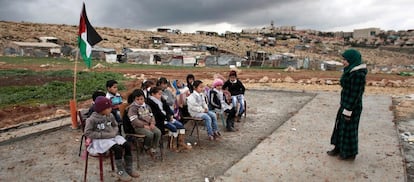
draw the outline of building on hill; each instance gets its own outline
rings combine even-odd
[[[378,28],[366,28],[364,29],[354,29],[353,33],[353,37],[354,39],[365,38],[373,38],[379,34],[380,33],[380,29]]]
[[[216,32],[207,31],[203,31],[199,30],[198,32],[197,30],[195,34],[198,35],[215,36],[217,36],[220,35]]]
[[[171,29],[169,28],[157,28],[157,32],[163,32],[167,33],[171,31]]]
[[[169,38],[163,36],[157,35],[152,36],[150,38],[152,43],[155,44],[161,44],[168,43],[170,42]]]
[[[55,57],[59,57],[61,54],[61,46],[57,44],[49,42],[21,42],[14,41],[10,42],[6,53],[5,51],[5,55],[29,56],[38,57],[51,57],[51,56]]]
[[[58,44],[59,44],[58,41],[59,41],[58,38],[54,37],[47,36],[43,36],[41,37],[37,37],[37,38],[39,41],[40,42],[46,43],[47,42]]]

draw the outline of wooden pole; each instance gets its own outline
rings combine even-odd
[[[73,94],[73,99],[71,100],[70,101],[71,120],[72,122],[72,129],[77,129],[78,127],[77,115],[76,102],[76,92],[77,74],[77,64],[79,52],[79,48],[77,48],[75,59],[74,73],[74,77]]]

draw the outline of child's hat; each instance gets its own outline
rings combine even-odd
[[[214,87],[218,86],[222,86],[223,85],[223,81],[220,79],[215,79],[213,82],[212,86]]]
[[[106,109],[111,107],[112,104],[110,100],[107,98],[103,96],[98,96],[95,100],[95,104],[93,109],[94,109],[95,112],[99,113]]]
[[[233,76],[237,77],[237,72],[233,70],[231,72],[230,70],[229,76]]]

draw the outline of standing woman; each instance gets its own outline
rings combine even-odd
[[[342,54],[344,66],[344,70],[340,80],[341,88],[342,86],[340,105],[336,118],[334,129],[331,138],[331,144],[336,147],[332,150],[327,152],[328,155],[333,156],[339,155],[339,159],[344,160],[354,160],[358,152],[358,129],[360,118],[362,111],[362,101],[366,80],[367,69],[366,64],[362,64],[361,53],[353,49],[348,49]]]

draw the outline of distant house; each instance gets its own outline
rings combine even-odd
[[[197,51],[198,49],[198,47],[193,44],[189,43],[166,43],[165,46],[166,46],[168,50],[185,51]]]
[[[111,63],[116,62],[116,50],[113,48],[107,48],[95,46],[95,47],[92,48],[92,52],[91,53],[92,59],[99,60],[105,60],[107,62]]]
[[[212,36],[216,36],[220,35],[216,32],[207,31],[203,31],[199,30],[200,31],[196,31],[196,35],[201,35]]]
[[[170,42],[170,41],[167,37],[156,35],[151,37],[149,38],[151,38],[151,42],[154,44],[162,44]]]
[[[46,57],[53,56],[60,56],[61,52],[61,46],[55,43],[47,42],[23,42],[11,41],[8,47],[15,55],[22,56]]]
[[[380,33],[380,29],[378,28],[366,28],[364,29],[355,29],[353,32],[353,37],[354,39],[365,38],[372,38],[376,36]]]
[[[169,32],[172,30],[169,28],[157,28],[157,32]]]
[[[36,38],[40,41],[39,42],[45,43],[48,42],[58,44],[58,38],[54,37],[46,36],[42,36],[44,37],[38,37]]]

